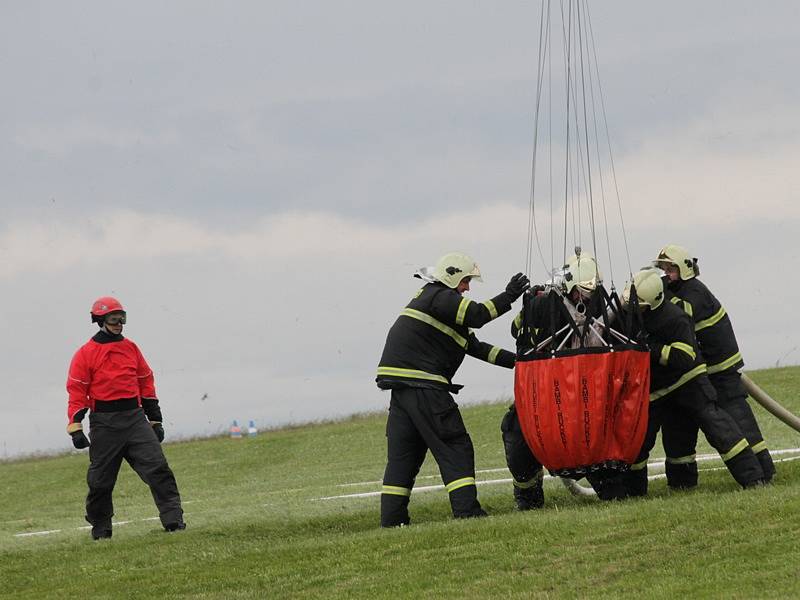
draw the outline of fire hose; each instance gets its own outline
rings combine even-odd
[[[796,431],[800,433],[800,418],[792,413],[771,397],[753,381],[747,375],[741,374],[741,380],[750,396],[753,398],[766,410],[781,421]]]

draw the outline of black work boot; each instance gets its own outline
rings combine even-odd
[[[648,471],[646,467],[640,469],[625,471],[622,475],[622,480],[627,496],[631,497],[646,496],[648,491]]]
[[[775,475],[776,471],[774,463],[768,450],[765,449],[757,453],[756,456],[761,464],[764,475],[763,479],[764,483],[770,483]]]
[[[628,495],[624,480],[623,475],[607,468],[594,473],[590,473],[585,477],[595,491],[598,498],[603,501],[624,500]]]
[[[91,535],[93,540],[108,539],[112,538],[112,527],[110,522],[93,525]]]
[[[521,488],[514,485],[513,494],[517,510],[524,511],[542,508],[544,505],[544,499],[542,483],[540,480],[536,485],[528,488]]]
[[[164,528],[166,532],[172,532],[184,530],[186,528],[186,524],[181,519],[181,521],[165,524]]]
[[[671,463],[668,458],[665,467],[666,477],[668,487],[673,490],[687,490],[695,488],[698,484],[698,470],[696,462],[684,463]]]

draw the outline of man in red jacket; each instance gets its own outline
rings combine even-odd
[[[113,490],[123,457],[150,488],[165,530],[170,532],[185,529],[177,483],[160,446],[164,438],[161,413],[155,390],[153,373],[136,344],[122,336],[123,326],[126,322],[126,313],[119,301],[112,297],[102,297],[94,302],[91,311],[92,322],[98,323],[101,330],[76,352],[70,365],[67,383],[69,397],[67,414],[69,422],[67,428],[77,449],[89,447],[90,464],[87,475],[89,490],[86,502],[86,519],[92,526],[91,537],[95,540],[112,537]],[[91,443],[83,432],[82,420],[89,410]]]

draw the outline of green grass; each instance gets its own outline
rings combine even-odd
[[[800,595],[800,460],[778,464],[778,477],[772,487],[742,492],[725,470],[702,471],[699,489],[686,493],[670,493],[662,480],[653,481],[648,499],[609,504],[571,496],[557,481],[546,482],[546,509],[528,513],[514,512],[508,483],[481,485],[478,494],[492,518],[454,522],[444,490],[413,494],[411,528],[379,530],[379,498],[317,500],[321,497],[378,490],[385,459],[384,415],[366,415],[343,421],[265,432],[253,439],[217,438],[164,445],[182,491],[189,528],[184,532],[166,535],[152,518],[156,514],[147,488],[125,465],[115,492],[116,520],[132,522],[116,527],[112,541],[92,542],[82,520],[87,458],[85,453],[0,463],[0,596],[8,598],[354,598],[395,597],[542,598],[627,597],[792,598]],[[473,439],[479,471],[505,467],[498,427],[507,405],[487,404],[463,409]],[[800,412],[800,367],[751,372],[753,378],[794,412]],[[755,407],[770,448],[800,447],[800,435]],[[431,458],[424,466],[418,486],[442,483]],[[478,473],[478,480],[508,478],[507,471]],[[61,529],[47,536],[16,537],[14,533]],[[701,468],[720,467],[720,463],[701,463]]]

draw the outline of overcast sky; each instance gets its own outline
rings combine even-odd
[[[87,312],[97,295],[116,294],[130,311],[125,334],[138,343],[154,369],[168,437],[217,432],[237,419],[265,427],[385,408],[389,397],[374,386],[374,373],[388,328],[419,286],[410,273],[452,249],[473,254],[484,272],[484,283],[473,285],[472,299],[494,296],[525,263],[539,9],[535,2],[117,2],[30,2],[0,4],[0,261],[2,410],[0,457],[67,447],[64,382],[70,357],[95,331]],[[791,310],[800,291],[797,269],[800,211],[797,171],[800,160],[800,46],[796,2],[646,2],[592,1],[592,19],[633,267],[644,265],[667,243],[685,244],[700,260],[702,278],[729,309],[748,368],[800,363],[798,326]],[[468,386],[457,398],[462,404],[511,396],[512,372],[467,359],[455,380]],[[478,332],[479,338],[511,349],[509,314]],[[618,287],[628,276],[624,248],[612,264]],[[534,268],[530,278],[541,281],[546,273]]]

